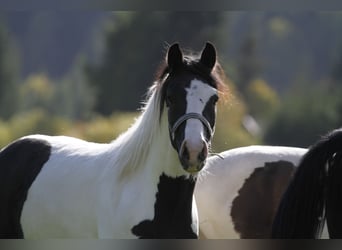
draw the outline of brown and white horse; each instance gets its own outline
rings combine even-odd
[[[195,193],[199,216],[200,234],[201,238],[212,239],[255,238],[270,238],[271,234],[272,224],[280,199],[297,167],[302,157],[308,150],[303,148],[272,146],[250,146],[232,149],[221,153],[217,156],[213,156],[209,157],[205,168],[204,174],[201,174],[196,184]]]
[[[342,238],[342,232],[342,185],[340,179],[342,175],[342,129],[336,129],[320,139],[308,149],[288,147],[266,146],[253,146],[237,148],[220,153],[219,156],[211,156],[208,160],[204,175],[196,182],[195,195],[198,206],[200,225],[200,234],[202,238],[216,239],[241,238]]]

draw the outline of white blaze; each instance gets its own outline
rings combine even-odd
[[[186,113],[195,113],[202,114],[205,107],[210,98],[217,93],[217,90],[209,85],[199,80],[195,79],[190,82],[190,87],[186,89],[187,93],[186,99],[187,105]],[[197,119],[188,119],[186,122],[184,138],[187,144],[186,144],[190,154],[190,160],[192,152],[199,153],[203,149],[204,133],[205,128],[201,121]]]

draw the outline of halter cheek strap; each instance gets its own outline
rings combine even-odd
[[[206,118],[202,115],[198,113],[187,113],[182,116],[176,121],[172,127],[170,127],[170,131],[172,140],[174,140],[175,136],[175,133],[179,127],[182,123],[189,119],[197,119],[201,121],[208,131],[211,138],[214,132],[210,124]]]

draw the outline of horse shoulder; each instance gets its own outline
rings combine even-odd
[[[23,238],[23,233],[20,222],[20,218],[24,203],[27,197],[28,191],[36,178],[39,174],[43,166],[49,159],[51,152],[51,145],[45,140],[33,138],[23,138],[13,142],[0,151],[0,198],[1,202],[0,211],[0,234],[1,238]]]
[[[43,237],[48,234],[62,237],[73,234],[63,229],[68,228],[74,232],[84,232],[84,235],[74,235],[78,237],[96,237],[95,218],[94,212],[97,205],[97,188],[103,168],[109,164],[110,158],[109,154],[105,155],[109,146],[105,144],[97,144],[66,136],[31,135],[19,139],[2,150],[0,154],[1,184],[0,198],[7,206],[1,208],[3,214],[9,215],[7,222],[0,218],[1,223],[5,229],[9,225],[15,225],[13,237]],[[66,204],[70,204],[67,209]]]

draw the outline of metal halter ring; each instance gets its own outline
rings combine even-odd
[[[214,133],[209,122],[208,121],[204,116],[198,113],[187,113],[180,117],[174,124],[170,130],[172,140],[174,140],[175,137],[175,133],[179,126],[184,122],[189,119],[197,119],[201,121],[208,131],[210,135],[211,138],[213,134]]]

